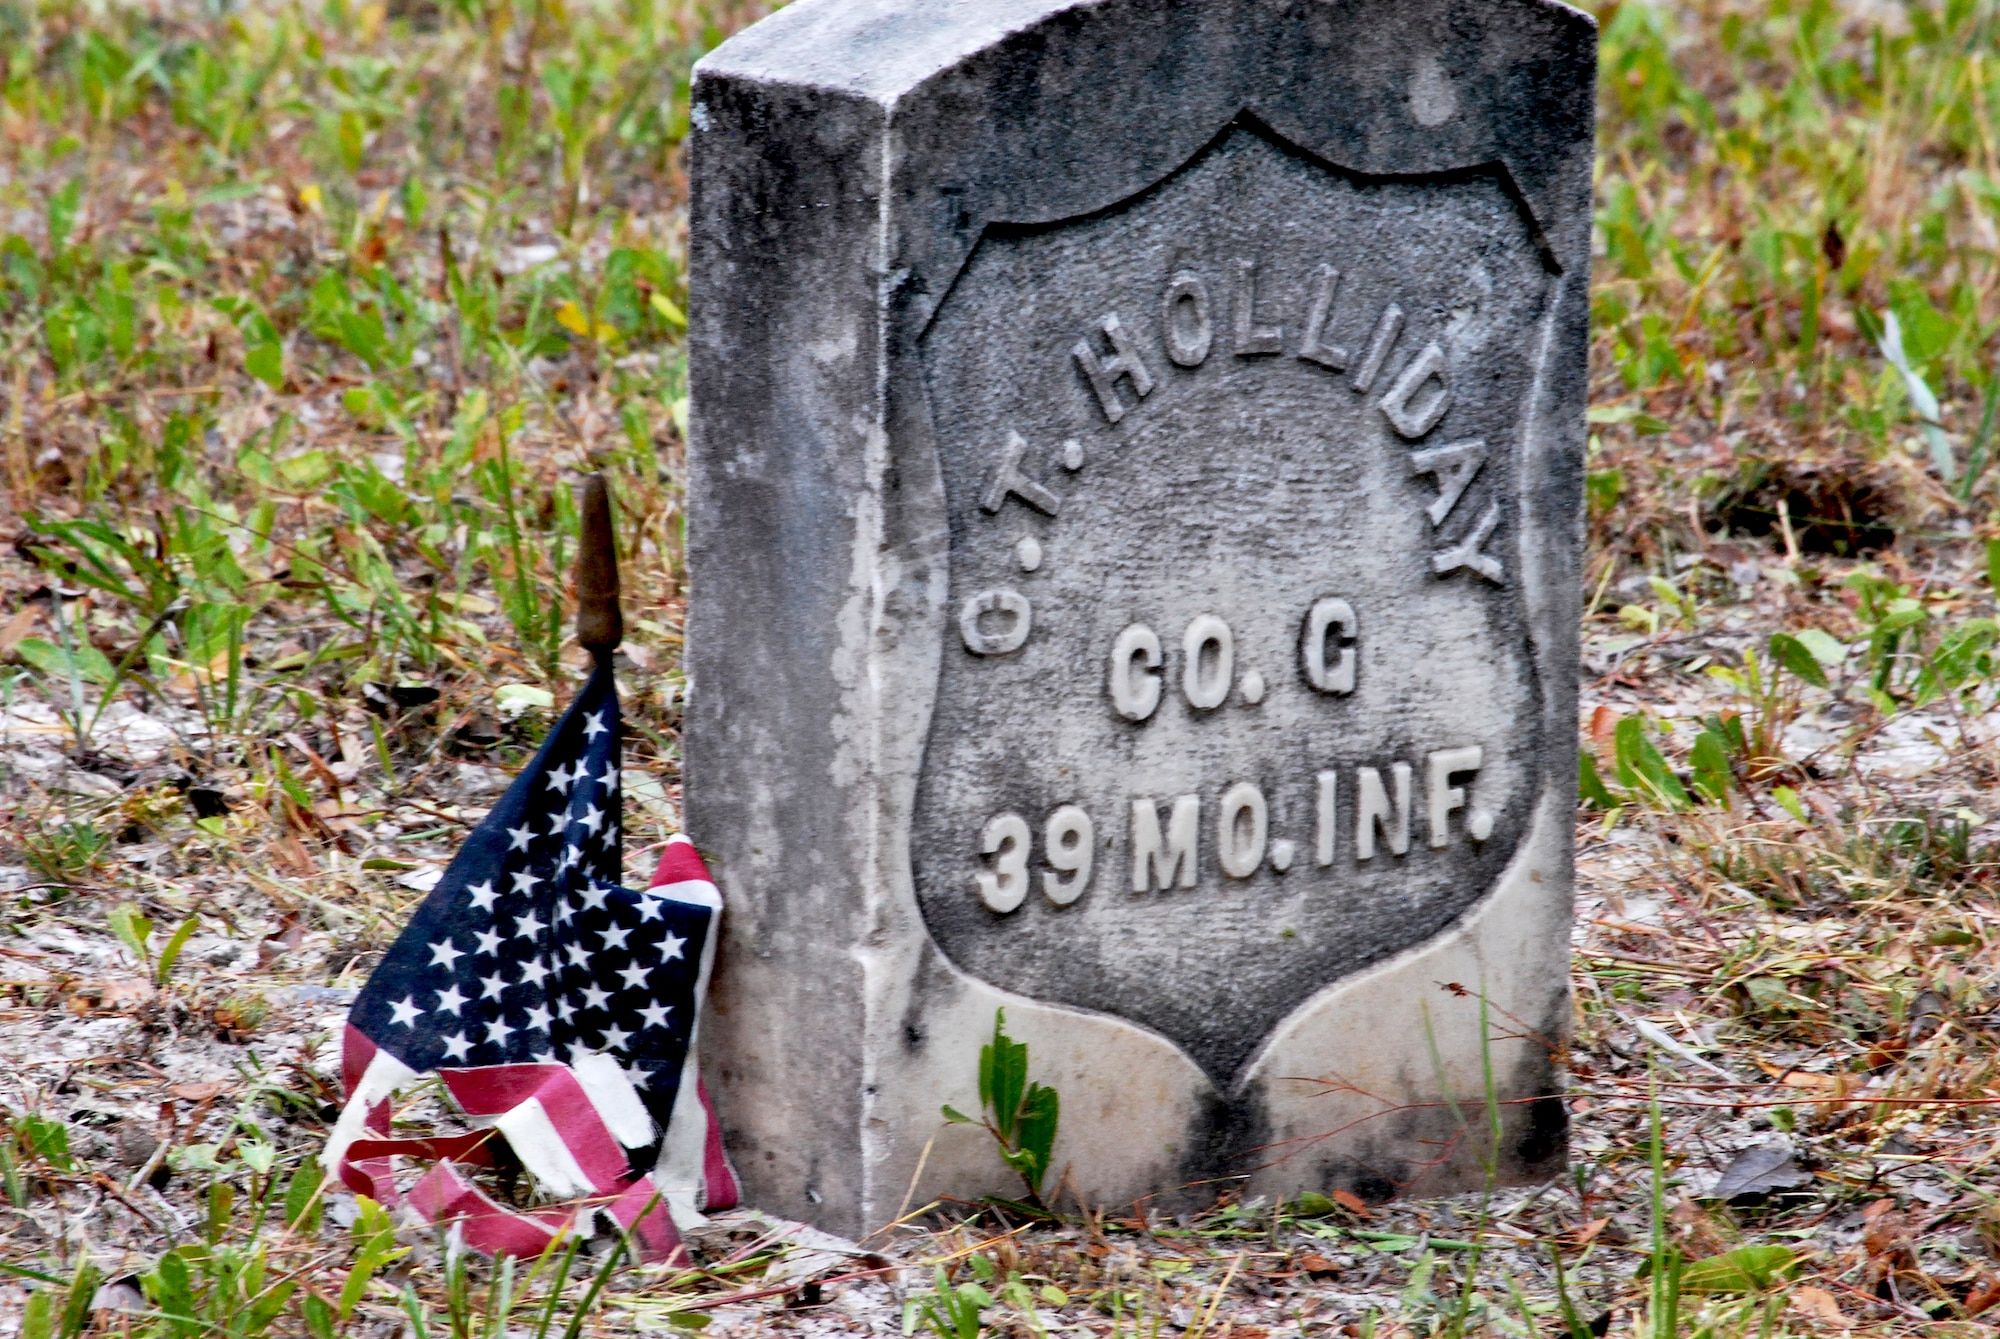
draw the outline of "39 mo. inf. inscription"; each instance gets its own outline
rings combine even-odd
[[[965,971],[1033,998],[1115,1014],[1165,1034],[1225,1085],[1288,1013],[1329,982],[1432,938],[1487,892],[1522,838],[1539,785],[1539,693],[1517,575],[1518,456],[1542,355],[1553,283],[1531,226],[1498,172],[1398,179],[1363,178],[1313,160],[1255,126],[1240,123],[1154,188],[1103,213],[1036,228],[988,228],[924,336],[923,363],[950,513],[951,620],[910,841],[919,903],[937,943]]]

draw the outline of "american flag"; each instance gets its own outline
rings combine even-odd
[[[428,1220],[455,1223],[465,1244],[490,1253],[537,1255],[584,1212],[607,1211],[629,1232],[642,1259],[668,1259],[680,1250],[675,1224],[736,1203],[736,1184],[695,1065],[698,1012],[712,962],[719,897],[695,849],[681,836],[669,842],[651,886],[639,894],[622,887],[621,720],[608,652],[533,759],[465,843],[357,997],[346,1028],[343,1063],[348,1099],[324,1159],[348,1187],[386,1204],[402,1198]],[[434,1072],[474,1129],[428,1138],[388,1138],[392,1094]],[[527,1212],[503,1207],[459,1169],[493,1162],[495,1138],[502,1138],[553,1206]],[[400,1156],[434,1164],[406,1191],[399,1191],[394,1160]]]

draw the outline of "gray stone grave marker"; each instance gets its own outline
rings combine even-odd
[[[1055,1165],[1087,1200],[1109,1203],[1239,1174],[1253,1193],[1438,1191],[1478,1179],[1485,1050],[1503,1102],[1502,1174],[1535,1177],[1561,1166],[1565,1124],[1552,1057],[1565,1035],[1596,29],[1583,13],[1540,0],[799,0],[707,56],[693,85],[688,824],[729,905],[704,1044],[742,1174],[756,1202],[854,1233],[939,1194],[1021,1193],[981,1133],[939,1126],[940,1103],[975,1104],[977,1053],[999,1007],[1064,1105]]]

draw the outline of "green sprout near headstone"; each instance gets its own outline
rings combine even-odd
[[[156,957],[150,941],[156,923],[135,905],[127,903],[114,908],[107,917],[110,928],[123,945],[149,969],[156,987],[164,988],[176,962],[197,924],[197,917],[190,915],[162,946]]]
[[[1059,1123],[1059,1097],[1056,1089],[1028,1080],[1029,1047],[1013,1040],[1005,1032],[1004,1010],[996,1010],[993,1041],[980,1049],[979,1092],[984,1119],[973,1119],[947,1104],[942,1109],[944,1120],[956,1124],[981,1125],[995,1138],[1002,1159],[1025,1181],[1030,1204],[1042,1208],[1041,1187],[1047,1173]]]

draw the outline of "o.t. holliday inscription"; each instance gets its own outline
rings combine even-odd
[[[1520,841],[1539,782],[1539,698],[1511,543],[1520,441],[1546,333],[1552,281],[1534,230],[1499,174],[1372,180],[1311,159],[1256,125],[1238,123],[1167,180],[1105,212],[1049,225],[989,228],[924,334],[924,370],[948,496],[953,617],[910,842],[920,905],[939,946],[966,971],[1031,997],[1119,1015],[1167,1035],[1225,1085],[1285,1015],[1327,983],[1434,936],[1486,892]]]

